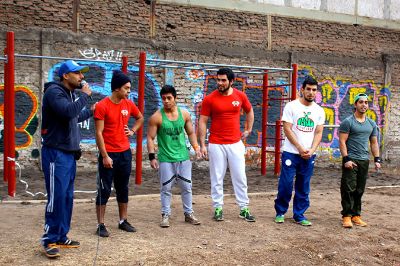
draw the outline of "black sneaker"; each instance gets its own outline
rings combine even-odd
[[[101,223],[100,225],[99,223],[96,231],[96,235],[100,236],[101,237],[109,237],[109,233],[106,228],[104,224],[105,223]]]
[[[80,243],[78,241],[70,240],[72,239],[68,239],[64,242],[57,242],[56,245],[60,248],[76,248],[80,247]]]
[[[127,232],[136,232],[135,226],[134,228],[127,220],[125,220],[121,223],[119,223],[118,228]]]
[[[56,258],[60,256],[58,247],[57,246],[55,243],[52,243],[45,245],[44,248],[45,255],[49,258]]]

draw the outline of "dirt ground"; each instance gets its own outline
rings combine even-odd
[[[17,195],[14,199],[6,196],[6,188],[1,181],[0,190],[2,200],[0,204],[0,265],[23,265],[94,265],[295,265],[400,265],[400,207],[400,180],[396,169],[386,169],[377,174],[372,170],[368,181],[363,203],[363,217],[370,225],[365,228],[342,229],[340,222],[340,196],[339,191],[340,169],[334,167],[324,168],[316,168],[312,181],[311,206],[306,214],[313,223],[311,227],[303,227],[293,222],[291,209],[284,224],[275,224],[273,202],[276,193],[277,179],[270,173],[265,176],[260,176],[260,170],[256,168],[247,168],[251,212],[257,217],[256,223],[247,223],[238,217],[239,210],[232,195],[232,186],[228,176],[225,180],[225,222],[216,222],[212,220],[212,214],[208,168],[200,164],[195,164],[193,168],[193,180],[194,208],[196,215],[203,223],[199,226],[192,226],[184,222],[178,189],[174,189],[173,210],[170,228],[159,228],[160,216],[159,184],[157,173],[151,170],[143,170],[143,183],[140,187],[132,183],[129,207],[129,220],[139,231],[135,233],[125,233],[117,228],[117,208],[115,199],[110,200],[106,213],[106,223],[111,234],[109,238],[97,238],[94,233],[96,226],[95,213],[93,200],[95,193],[76,193],[72,224],[69,237],[81,241],[81,247],[77,249],[61,250],[61,256],[56,262],[45,257],[38,242],[43,229],[45,201],[43,196],[32,197],[25,193],[25,186],[19,181],[17,185]],[[43,175],[38,169],[22,169],[21,178],[29,183],[29,192],[44,191]],[[76,183],[76,190],[95,190],[95,172],[79,168]]]

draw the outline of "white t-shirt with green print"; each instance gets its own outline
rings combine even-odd
[[[298,142],[306,149],[310,149],[313,141],[315,129],[317,125],[323,125],[325,122],[325,113],[322,107],[314,102],[309,106],[306,106],[301,103],[299,99],[290,102],[285,105],[282,118],[281,120],[292,124],[292,130],[294,133]],[[299,154],[299,152],[295,146],[285,137],[284,144],[282,150],[290,153]]]

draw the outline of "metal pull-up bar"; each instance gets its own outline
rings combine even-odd
[[[22,54],[16,54],[14,48],[14,32],[7,32],[6,47],[4,50],[4,57],[0,57],[0,61],[5,61],[4,66],[4,175],[3,177],[5,182],[8,182],[8,195],[14,197],[16,192],[15,150],[15,67],[14,65],[16,57],[21,58],[27,58],[61,60],[88,61],[93,61],[86,59],[79,58],[57,57]],[[137,146],[136,155],[136,175],[135,183],[140,185],[142,181],[142,152],[143,126],[138,130],[136,142]],[[144,92],[145,72],[141,73],[145,69],[143,66],[143,70],[139,71],[138,106],[142,114],[144,114]],[[122,58],[122,72],[127,73],[128,67],[128,58],[124,55]],[[141,53],[140,56],[142,64],[145,64],[146,60],[145,53]],[[96,60],[96,62],[115,63],[121,63],[120,61],[116,61]]]
[[[144,72],[146,67],[159,68],[182,69],[195,70],[216,71],[220,68],[225,67],[231,68],[233,72],[249,75],[263,75],[263,92],[262,115],[262,136],[261,159],[261,174],[266,175],[267,132],[266,128],[268,125],[267,121],[268,119],[268,100],[277,100],[281,101],[288,100],[292,100],[296,99],[297,93],[297,64],[293,64],[291,68],[279,68],[255,66],[243,65],[235,65],[197,62],[187,61],[180,61],[164,59],[146,59],[145,52],[141,53],[139,62],[131,63],[140,67],[140,77],[144,78]],[[279,72],[285,72],[289,74],[291,79],[291,83],[276,85],[268,85],[268,75]],[[277,87],[277,86],[281,87],[286,86],[291,86],[290,97],[272,98],[268,99],[268,88]],[[279,146],[278,149],[275,153],[275,158],[279,158],[275,160],[275,169],[278,169],[277,164],[279,164],[280,148]],[[142,87],[139,83],[139,89]],[[280,139],[275,141],[281,141]]]
[[[279,85],[282,86],[291,86],[290,97],[270,98],[268,96],[268,88],[279,86],[277,85],[269,85],[268,76],[269,72],[265,71],[263,78],[263,90],[262,113],[262,136],[261,159],[261,174],[266,175],[267,160],[266,156],[267,152],[267,126],[271,126],[268,123],[268,102],[272,100],[282,101],[287,100],[295,100],[297,96],[297,91],[298,67],[296,63],[292,65],[291,79],[291,83]],[[275,134],[274,138],[275,140],[274,161],[274,174],[278,175],[280,171],[280,161],[281,135],[281,128],[282,124],[279,119],[273,126],[275,126]]]

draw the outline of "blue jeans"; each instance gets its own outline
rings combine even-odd
[[[48,243],[63,242],[67,240],[67,234],[70,229],[73,205],[74,183],[76,172],[76,163],[73,153],[65,152],[61,150],[43,146],[42,149],[42,166],[45,178],[47,194],[47,201],[45,215],[45,232],[42,238],[42,243],[45,247]]]
[[[275,205],[276,215],[283,215],[287,212],[292,195],[294,177],[296,176],[295,185],[295,194],[293,202],[293,217],[295,221],[299,222],[307,218],[303,215],[310,205],[309,197],[311,176],[313,175],[314,163],[316,155],[314,155],[309,159],[303,159],[300,155],[287,152],[283,152],[281,160],[282,166],[281,174],[279,178],[278,191],[277,197],[275,200]]]

